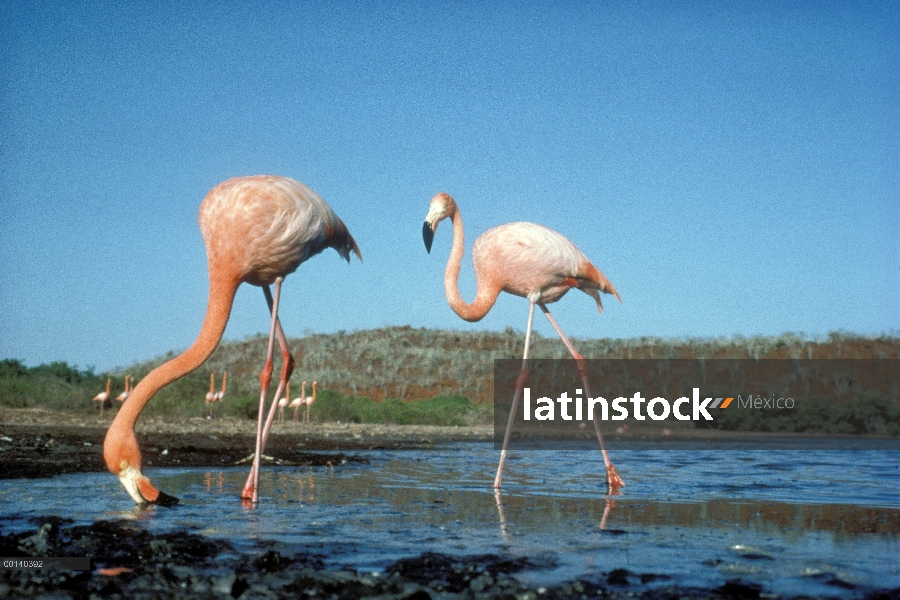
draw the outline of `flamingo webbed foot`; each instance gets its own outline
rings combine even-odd
[[[607,465],[607,489],[609,494],[618,494],[620,489],[626,485],[618,473],[615,467],[611,463]]]
[[[245,501],[252,501],[254,488],[250,483],[243,488],[241,495],[241,499]]]

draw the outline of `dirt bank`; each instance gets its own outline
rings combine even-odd
[[[0,410],[0,479],[48,477],[66,473],[103,471],[102,445],[111,417],[73,413],[55,413],[38,409]],[[279,464],[324,465],[335,460],[354,460],[353,451],[369,449],[423,448],[442,442],[465,440],[491,440],[492,429],[487,427],[473,428],[345,424],[335,423],[307,425],[292,422],[280,423],[275,422],[264,453]],[[233,466],[253,453],[256,423],[250,420],[189,418],[172,421],[151,417],[141,419],[137,428],[145,465],[156,467],[198,467]]]

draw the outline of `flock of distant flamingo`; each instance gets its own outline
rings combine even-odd
[[[303,380],[301,388],[301,395],[291,399],[290,388],[290,382],[287,383],[286,395],[278,401],[279,412],[278,421],[284,423],[284,408],[294,408],[293,421],[300,422],[299,409],[305,407],[305,412],[301,423],[310,424],[310,409],[316,399],[317,391],[317,381],[312,381],[312,394],[308,397],[305,392],[307,382]],[[210,371],[210,388],[205,397],[205,402],[208,419],[215,415],[215,406],[224,399],[227,386],[227,371],[223,371],[222,386],[219,392],[215,391],[215,373]],[[111,378],[107,378],[106,391],[98,393],[92,400],[98,403],[102,417],[104,408],[110,397],[110,391]],[[129,397],[131,389],[130,385],[131,375],[125,375],[124,391],[117,396],[116,401],[123,402]]]
[[[286,388],[295,365],[277,314],[283,278],[297,269],[304,261],[330,247],[349,263],[351,251],[362,261],[358,246],[342,221],[316,193],[300,182],[280,176],[262,175],[232,178],[211,189],[199,208],[199,224],[206,245],[210,286],[207,312],[197,339],[187,351],[151,371],[132,391],[112,422],[104,443],[104,459],[109,470],[117,475],[128,493],[138,503],[173,505],[179,500],[157,489],[141,471],[141,454],[133,427],[145,405],[158,390],[201,366],[219,344],[230,314],[237,288],[245,282],[262,288],[271,316],[266,361],[260,375],[260,396],[254,461],[240,498],[253,505],[258,502],[260,458],[277,411],[283,421],[285,407],[295,407],[294,420],[301,405],[306,404],[306,421],[317,384],[312,385],[313,395],[305,400],[291,399]],[[443,281],[448,304],[463,320],[478,321],[487,314],[501,291],[529,299],[529,310],[523,358],[494,485],[499,494],[510,433],[528,371],[528,355],[535,304],[541,309],[572,355],[583,380],[586,394],[590,394],[585,362],[545,306],[556,301],[574,287],[591,296],[602,313],[601,291],[622,300],[613,285],[568,239],[550,229],[531,223],[511,223],[488,230],[477,239],[472,249],[477,292],[471,305],[461,298],[457,282],[464,253],[464,232],[460,212],[452,197],[442,192],[432,197],[422,233],[429,253],[439,221],[449,218],[453,225],[453,242]],[[596,417],[594,424],[606,468],[608,493],[615,493],[624,483],[610,461]],[[283,359],[280,379],[270,408],[266,409],[272,375],[274,344],[277,338]]]
[[[207,417],[210,418],[214,415],[216,404],[222,401],[226,392],[227,378],[227,371],[223,372],[222,387],[219,392],[215,392],[215,382],[214,384],[215,373],[211,372],[210,375],[210,389],[206,396]]]
[[[285,422],[284,413],[286,408],[294,408],[293,421],[298,423],[299,410],[302,406],[306,408],[302,423],[309,424],[309,415],[310,409],[316,398],[316,391],[317,381],[312,381],[312,396],[306,396],[306,381],[302,381],[301,395],[291,399],[290,388],[290,382],[287,383],[286,390],[286,395],[278,400],[278,422]]]

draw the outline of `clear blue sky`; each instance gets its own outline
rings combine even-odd
[[[273,172],[304,181],[330,203],[358,241],[365,260],[347,265],[331,250],[312,259],[286,280],[281,314],[288,335],[404,325],[471,330],[525,329],[527,301],[505,295],[481,323],[465,324],[445,304],[442,276],[451,241],[450,227],[439,228],[431,256],[424,249],[420,231],[431,195],[446,190],[458,200],[468,231],[461,287],[465,299],[475,296],[469,249],[479,233],[503,222],[533,220],[571,238],[620,291],[625,305],[607,300],[602,317],[588,296],[573,291],[551,308],[565,330],[577,337],[700,336],[848,332],[875,334],[900,330],[900,10],[896,2],[472,2],[202,2],[0,2],[0,358],[18,358],[31,365],[56,359],[104,370],[188,347],[200,329],[207,298],[206,256],[197,221],[198,204],[209,189],[231,176]],[[267,314],[261,290],[245,285],[239,293],[225,339],[267,331]],[[554,335],[545,319],[536,320],[538,332]]]

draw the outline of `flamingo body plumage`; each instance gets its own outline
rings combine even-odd
[[[358,246],[342,221],[318,195],[302,183],[283,177],[268,175],[232,178],[214,187],[201,202],[198,221],[206,245],[210,286],[207,312],[198,337],[188,350],[152,371],[136,386],[109,428],[104,444],[104,459],[109,470],[118,476],[129,495],[138,503],[172,504],[178,500],[157,490],[141,472],[141,453],[134,431],[135,422],[146,404],[158,390],[202,365],[219,344],[228,320],[236,292],[242,282],[262,287],[272,314],[269,347],[265,366],[260,376],[260,417],[258,425],[256,457],[241,498],[257,502],[259,460],[274,410],[263,426],[266,401],[272,370],[272,346],[276,333],[285,359],[276,398],[280,397],[293,365],[277,314],[282,279],[296,270],[302,262],[328,248],[334,248],[348,263],[351,251],[361,258]],[[268,287],[275,283],[274,300]]]
[[[613,294],[620,299],[616,290],[571,241],[555,231],[541,225],[525,222],[515,222],[492,228],[480,236],[473,246],[473,267],[476,273],[476,279],[486,281],[494,277],[501,291],[545,303],[557,302],[573,287],[593,296],[601,313],[603,309],[598,290]],[[541,268],[534,268],[537,263]]]

